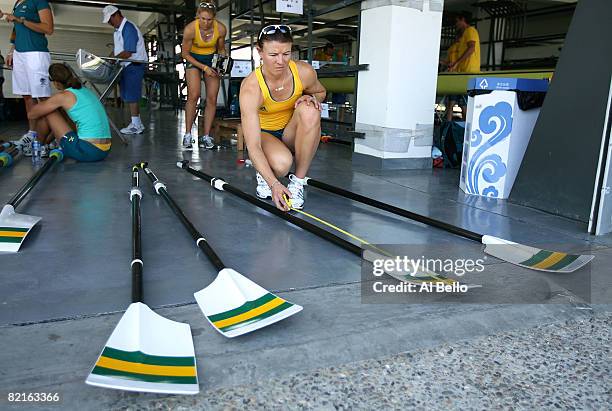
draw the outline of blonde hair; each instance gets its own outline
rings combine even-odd
[[[196,17],[198,17],[202,11],[207,11],[212,13],[213,17],[216,17],[216,10],[217,12],[216,4],[213,2],[200,2],[198,7],[196,11]],[[203,4],[213,5],[215,7],[202,7]]]

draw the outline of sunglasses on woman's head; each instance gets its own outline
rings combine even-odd
[[[199,4],[199,8],[205,8],[216,9],[216,5],[212,3],[204,2],[203,2]]]
[[[279,32],[285,34],[289,33],[290,35],[291,33],[291,29],[289,26],[280,24],[282,25],[270,25],[263,28],[260,32],[258,39],[261,39],[262,36],[267,35],[271,35],[275,34]]]

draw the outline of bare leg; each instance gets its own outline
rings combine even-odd
[[[267,133],[261,133],[261,143],[262,149],[270,167],[277,177],[284,177],[289,171],[293,162],[293,157],[291,152],[287,146],[279,139]]]
[[[130,113],[132,117],[135,117],[140,115],[140,111],[139,104],[138,102],[132,102],[127,104],[129,104]]]
[[[31,130],[36,130],[38,135],[38,139],[41,143],[45,144],[48,139],[49,141],[51,137],[50,134],[51,131],[48,123],[45,117],[43,117],[36,120],[35,123],[35,128]],[[35,99],[34,101],[34,105],[38,103],[38,101],[42,101],[46,100],[48,98],[39,98],[37,102]]]
[[[320,113],[318,109],[306,103],[301,103],[295,110],[292,118],[285,129],[283,141],[295,154],[296,168],[295,175],[299,178],[305,178],[320,141],[321,132],[320,121]]]
[[[453,119],[453,109],[456,103],[455,101],[448,101],[448,103],[446,107],[446,118],[448,122],[452,121]]]
[[[47,115],[46,119],[58,144],[61,138],[71,131],[74,131],[70,126],[64,117],[60,112],[56,110]]]
[[[201,92],[201,74],[199,69],[188,69],[185,74],[187,82],[187,86],[188,92],[187,97],[187,101],[185,105],[185,133],[190,135],[195,120],[198,102]]]
[[[35,101],[33,99],[30,95],[22,95],[25,105],[26,113],[29,113],[35,105]],[[29,130],[36,130],[36,124],[37,120],[30,119],[28,120],[29,126]]]
[[[204,78],[206,89],[205,115],[204,122],[205,122],[204,129],[204,135],[210,135],[210,131],[216,114],[216,106],[218,93],[220,85],[220,78],[216,77],[204,76]]]

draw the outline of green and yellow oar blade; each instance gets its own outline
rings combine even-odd
[[[232,269],[226,268],[219,272],[218,276],[211,284],[194,294],[195,298],[203,313],[212,326],[223,335],[230,338],[248,333],[280,321],[301,311],[303,307],[285,300],[268,291]]]
[[[111,335],[86,381],[90,385],[122,390],[144,392],[176,394],[197,394],[199,389],[195,354],[189,325],[169,320],[155,313],[144,303],[132,303],[124,314]]]
[[[0,213],[0,252],[18,252],[30,230],[42,219],[39,217],[16,213],[12,205],[6,204]]]
[[[576,271],[590,262],[595,257],[591,255],[571,254],[541,249],[516,243],[496,237],[486,235],[482,237],[482,242],[485,246],[484,252],[500,259],[516,265],[535,270],[552,272],[569,273]]]

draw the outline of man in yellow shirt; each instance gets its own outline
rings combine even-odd
[[[331,43],[327,43],[324,48],[318,51],[315,55],[315,56],[314,60],[321,61],[333,61],[334,45]]]
[[[470,20],[470,14],[466,12],[460,12],[455,19],[455,25],[457,30],[462,33],[459,39],[457,52],[459,57],[449,68],[450,71],[453,71],[469,73],[476,73],[480,72],[480,41],[478,31],[474,27],[469,24]]]
[[[448,71],[467,73],[480,73],[480,41],[478,31],[474,27],[470,25],[471,14],[468,12],[459,12],[455,18],[455,25],[458,33],[461,33],[457,45],[456,51],[458,58],[448,66]],[[447,108],[447,118],[452,120],[452,111],[455,101],[458,101],[462,110],[462,114],[464,119],[466,114],[466,98],[459,99],[452,95],[454,101],[449,101],[449,108]]]

